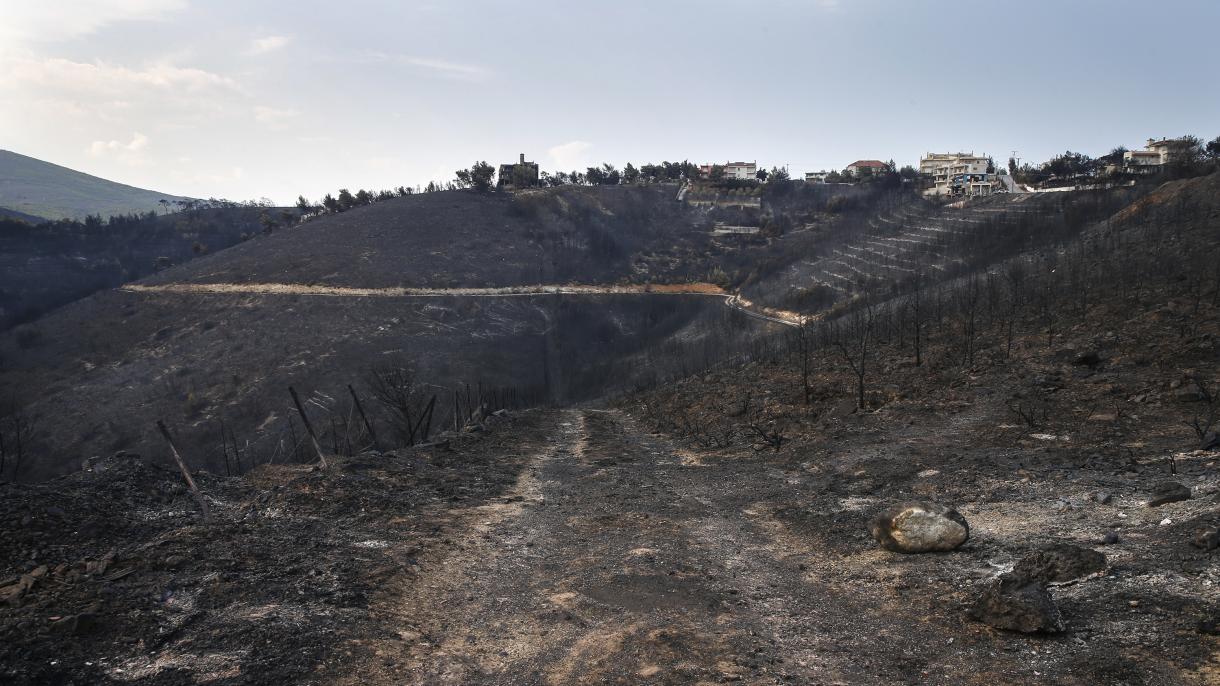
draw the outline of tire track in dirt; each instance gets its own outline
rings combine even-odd
[[[360,676],[364,683],[473,684],[590,684],[610,681],[676,683],[767,675],[775,659],[770,613],[761,614],[753,607],[780,587],[779,575],[791,574],[799,592],[804,590],[797,567],[777,562],[762,543],[767,538],[734,507],[721,512],[708,485],[722,482],[714,470],[695,465],[666,443],[643,435],[618,411],[570,410],[557,412],[553,438],[522,475],[508,502],[476,508],[453,518],[456,544],[444,558],[424,563],[425,572],[408,586],[389,615],[402,618],[402,641],[378,645],[378,658],[393,666]],[[759,570],[778,564],[780,568],[762,575]],[[827,660],[821,661],[818,672],[825,676]]]
[[[421,572],[387,590],[375,611],[396,636],[374,643],[374,660],[363,663],[346,683],[481,684],[719,683],[909,683],[913,673],[927,683],[980,684],[1020,674],[1019,655],[995,654],[987,637],[959,627],[960,619],[930,617],[927,602],[910,602],[903,592],[912,584],[905,560],[893,561],[874,547],[835,542],[844,531],[795,532],[777,512],[798,503],[814,512],[841,506],[835,493],[819,502],[813,474],[776,468],[760,458],[699,457],[641,429],[632,418],[616,410],[555,410],[528,444],[542,446],[502,502],[450,512],[444,529],[451,545],[421,555]],[[986,670],[954,645],[954,635],[991,653]]]

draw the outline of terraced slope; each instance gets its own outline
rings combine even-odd
[[[1089,222],[1100,221],[1145,191],[1141,188],[1087,193],[1044,195],[1002,195],[945,205],[921,201],[904,203],[859,219],[850,227],[813,244],[781,272],[746,289],[748,297],[779,307],[792,306],[785,300],[795,292],[821,288],[833,294],[835,300],[844,300],[865,292],[876,293],[901,286],[918,276],[925,285],[934,285],[1024,251],[1040,249],[1074,236]]]

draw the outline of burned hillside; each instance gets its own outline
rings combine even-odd
[[[410,252],[382,236],[376,287],[337,273],[340,258],[306,246],[242,279],[223,252],[144,281],[145,288],[99,294],[38,322],[53,345],[5,348],[27,362],[5,372],[7,381],[49,390],[24,416],[25,440],[87,469],[37,486],[8,484],[4,614],[8,679],[244,683],[272,677],[331,683],[661,682],[1210,683],[1217,673],[1217,429],[1220,425],[1218,232],[1220,175],[1163,184],[1033,199],[995,198],[942,206],[891,193],[859,198],[856,209],[814,199],[785,232],[734,243],[702,243],[708,215],[665,201],[725,285],[594,294],[378,295],[380,289],[427,283],[390,280],[387,266]],[[424,380],[462,380],[408,401],[416,413],[434,395],[426,437],[397,435],[367,374],[407,358]],[[935,553],[909,554],[879,530],[927,503],[943,503],[962,528]],[[204,521],[154,430],[165,406],[180,408],[168,418],[212,514]],[[615,268],[660,274],[673,256],[638,246]],[[322,466],[286,388],[292,385],[319,431]],[[524,258],[506,256],[494,277],[528,284]],[[272,239],[258,239],[232,253],[253,270]],[[375,448],[350,397],[359,393],[381,434]],[[191,291],[188,286],[280,284],[270,292]],[[454,285],[496,287],[467,273],[468,263],[450,260]],[[539,220],[565,196],[540,194]],[[90,316],[101,310],[125,323],[115,331]],[[292,285],[363,296],[294,294]],[[795,293],[794,283],[826,288],[825,297]],[[703,281],[677,269],[670,283]],[[73,648],[48,652],[66,636]]]

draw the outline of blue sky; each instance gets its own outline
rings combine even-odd
[[[235,0],[0,0],[0,147],[124,182],[183,195],[292,200],[299,192],[313,198],[342,186],[379,188],[449,179],[453,170],[479,160],[510,161],[523,152],[549,170],[581,168],[596,163],[753,160],[767,166],[789,164],[793,173],[841,167],[863,157],[914,164],[924,151],[965,150],[1038,162],[1069,148],[1099,156],[1119,144],[1135,148],[1150,136],[1220,136],[1220,89],[1215,88],[1215,32],[1220,23],[1220,3],[1213,0],[1059,0],[944,2],[929,0],[857,0],[532,2],[239,2]]]

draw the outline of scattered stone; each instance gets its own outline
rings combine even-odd
[[[1063,631],[1064,627],[1060,614],[1045,583],[1020,577],[1012,573],[1002,575],[988,584],[983,593],[967,612],[971,618],[999,629],[1029,633],[1055,633]]]
[[[1096,502],[1100,504],[1108,504],[1112,501],[1112,496],[1109,492],[1099,491],[1092,494],[1092,499]]]
[[[1076,354],[1073,360],[1073,364],[1089,366],[1095,366],[1101,363],[1101,356],[1096,350],[1088,350]]]
[[[895,552],[910,553],[939,552],[954,550],[969,539],[969,526],[966,519],[952,508],[934,502],[915,502],[889,508],[875,517],[870,525],[870,534],[884,548]]]
[[[1069,581],[1102,571],[1106,568],[1106,558],[1104,554],[1090,549],[1068,544],[1055,544],[1028,554],[1018,561],[1011,573],[1020,578],[1048,583]]]
[[[1151,493],[1151,497],[1148,502],[1148,507],[1157,507],[1169,503],[1187,500],[1191,498],[1191,491],[1189,487],[1177,482],[1168,481],[1161,483],[1154,487]]]
[[[1088,421],[1100,423],[1112,423],[1118,420],[1118,416],[1117,413],[1111,412],[1098,412],[1088,416]]]
[[[1220,636],[1220,616],[1208,619],[1200,620],[1197,626],[1198,633],[1215,636]]]
[[[1101,542],[1104,545],[1113,545],[1122,542],[1118,532],[1110,530],[1104,535]]]
[[[1220,548],[1220,528],[1211,527],[1199,530],[1193,538],[1192,543],[1195,547],[1208,551]]]

